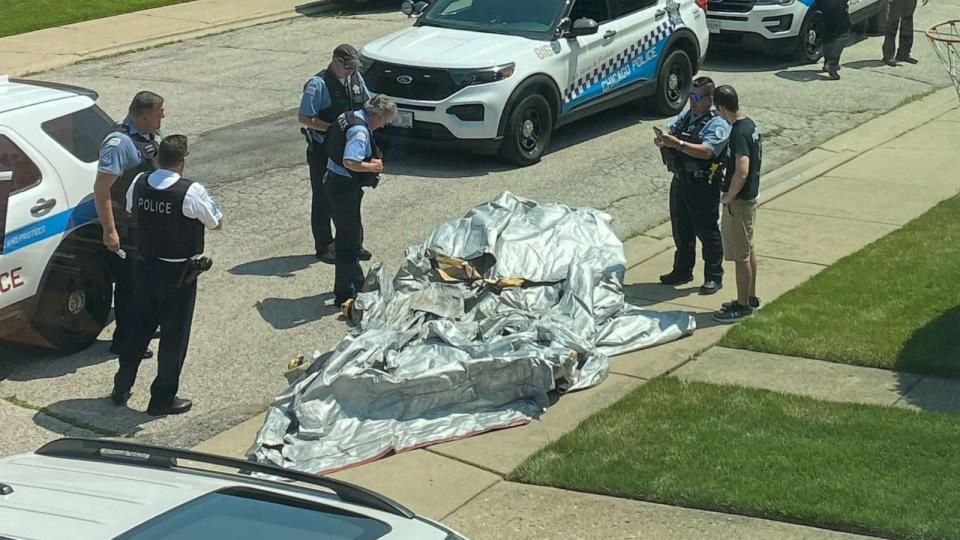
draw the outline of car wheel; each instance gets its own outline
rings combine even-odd
[[[31,320],[34,330],[60,352],[69,353],[84,349],[96,339],[106,324],[112,303],[112,281],[104,260],[93,254],[79,255],[68,264],[57,264],[59,257],[55,256],[45,284],[39,295]]]
[[[674,49],[666,57],[659,69],[655,94],[648,101],[650,107],[657,113],[666,116],[672,116],[678,114],[686,104],[692,83],[693,73],[692,63],[686,52],[680,49]]]
[[[823,49],[823,35],[824,27],[822,13],[818,10],[812,10],[805,19],[801,27],[798,39],[796,54],[797,58],[806,63],[816,63],[822,57]]]
[[[541,94],[531,93],[521,98],[510,114],[506,127],[504,138],[500,145],[499,154],[501,158],[509,163],[520,166],[527,166],[537,163],[549,145],[553,128],[553,118],[551,109],[547,100]]]

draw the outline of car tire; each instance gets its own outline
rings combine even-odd
[[[823,37],[824,25],[822,12],[818,10],[811,10],[804,19],[797,40],[795,55],[798,60],[805,63],[815,63],[819,61],[823,53]]]
[[[692,62],[686,52],[681,49],[673,49],[665,58],[658,71],[655,93],[647,101],[648,107],[657,113],[666,116],[674,116],[681,112],[687,101],[692,84],[693,74]]]
[[[69,256],[55,256],[43,287],[38,296],[31,321],[34,330],[59,352],[70,353],[84,349],[98,337],[106,324],[111,309],[113,293],[110,273],[102,256],[86,253],[73,258]],[[57,260],[64,260],[70,263],[60,264]]]
[[[537,163],[549,145],[553,129],[553,114],[547,99],[539,93],[531,92],[520,98],[511,112],[506,125],[504,137],[499,148],[499,157],[510,164],[520,166],[527,166]]]

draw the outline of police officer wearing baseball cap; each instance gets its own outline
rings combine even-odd
[[[324,143],[329,126],[344,112],[358,110],[371,96],[359,71],[361,60],[357,49],[348,44],[341,44],[334,50],[331,62],[327,68],[313,76],[305,83],[298,113],[298,121],[305,127],[301,128],[307,141],[306,157],[309,168],[312,192],[311,226],[314,239],[316,258],[332,265],[335,261],[331,208],[323,187],[323,178],[326,173],[328,157]],[[369,260],[372,255],[361,247],[360,260]]]

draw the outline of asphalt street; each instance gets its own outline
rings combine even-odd
[[[359,45],[411,24],[390,2],[388,7],[369,7],[363,13],[307,17],[259,26],[41,73],[34,78],[82,85],[100,92],[100,105],[117,120],[122,117],[131,96],[140,89],[150,89],[166,97],[165,134],[186,133],[192,142],[187,175],[206,184],[222,204],[227,217],[224,231],[208,233],[208,253],[216,260],[213,269],[201,278],[193,335],[179,393],[196,401],[193,411],[183,416],[155,419],[144,414],[155,363],[144,361],[129,409],[115,407],[107,400],[117,359],[107,351],[112,324],[88,351],[61,357],[0,345],[0,426],[0,456],[29,450],[63,432],[132,436],[148,441],[189,447],[263,410],[287,384],[284,374],[288,360],[296,354],[328,349],[344,336],[345,326],[331,305],[333,268],[314,260],[309,224],[310,186],[295,112],[304,80],[327,64],[331,50],[342,41]],[[541,164],[515,170],[490,157],[393,147],[386,155],[386,179],[363,200],[367,248],[394,270],[407,246],[420,243],[431,229],[506,191],[540,201],[601,208],[614,216],[616,232],[625,240],[666,220],[669,178],[652,143],[652,127],[667,122],[629,104],[560,129]],[[946,75],[926,40],[918,33],[914,52],[921,64],[891,68],[879,63],[881,37],[866,38],[844,52],[840,81],[826,81],[814,65],[796,66],[782,59],[735,52],[711,53],[702,73],[736,87],[747,113],[756,120],[765,137],[764,170],[773,170],[838,134],[947,83]],[[960,0],[935,1],[917,11],[918,29],[948,18],[960,8]]]

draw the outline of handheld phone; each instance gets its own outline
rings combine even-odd
[[[657,127],[653,127],[653,131],[654,130],[657,137],[660,138],[662,137],[663,133],[662,129],[661,129]]]

